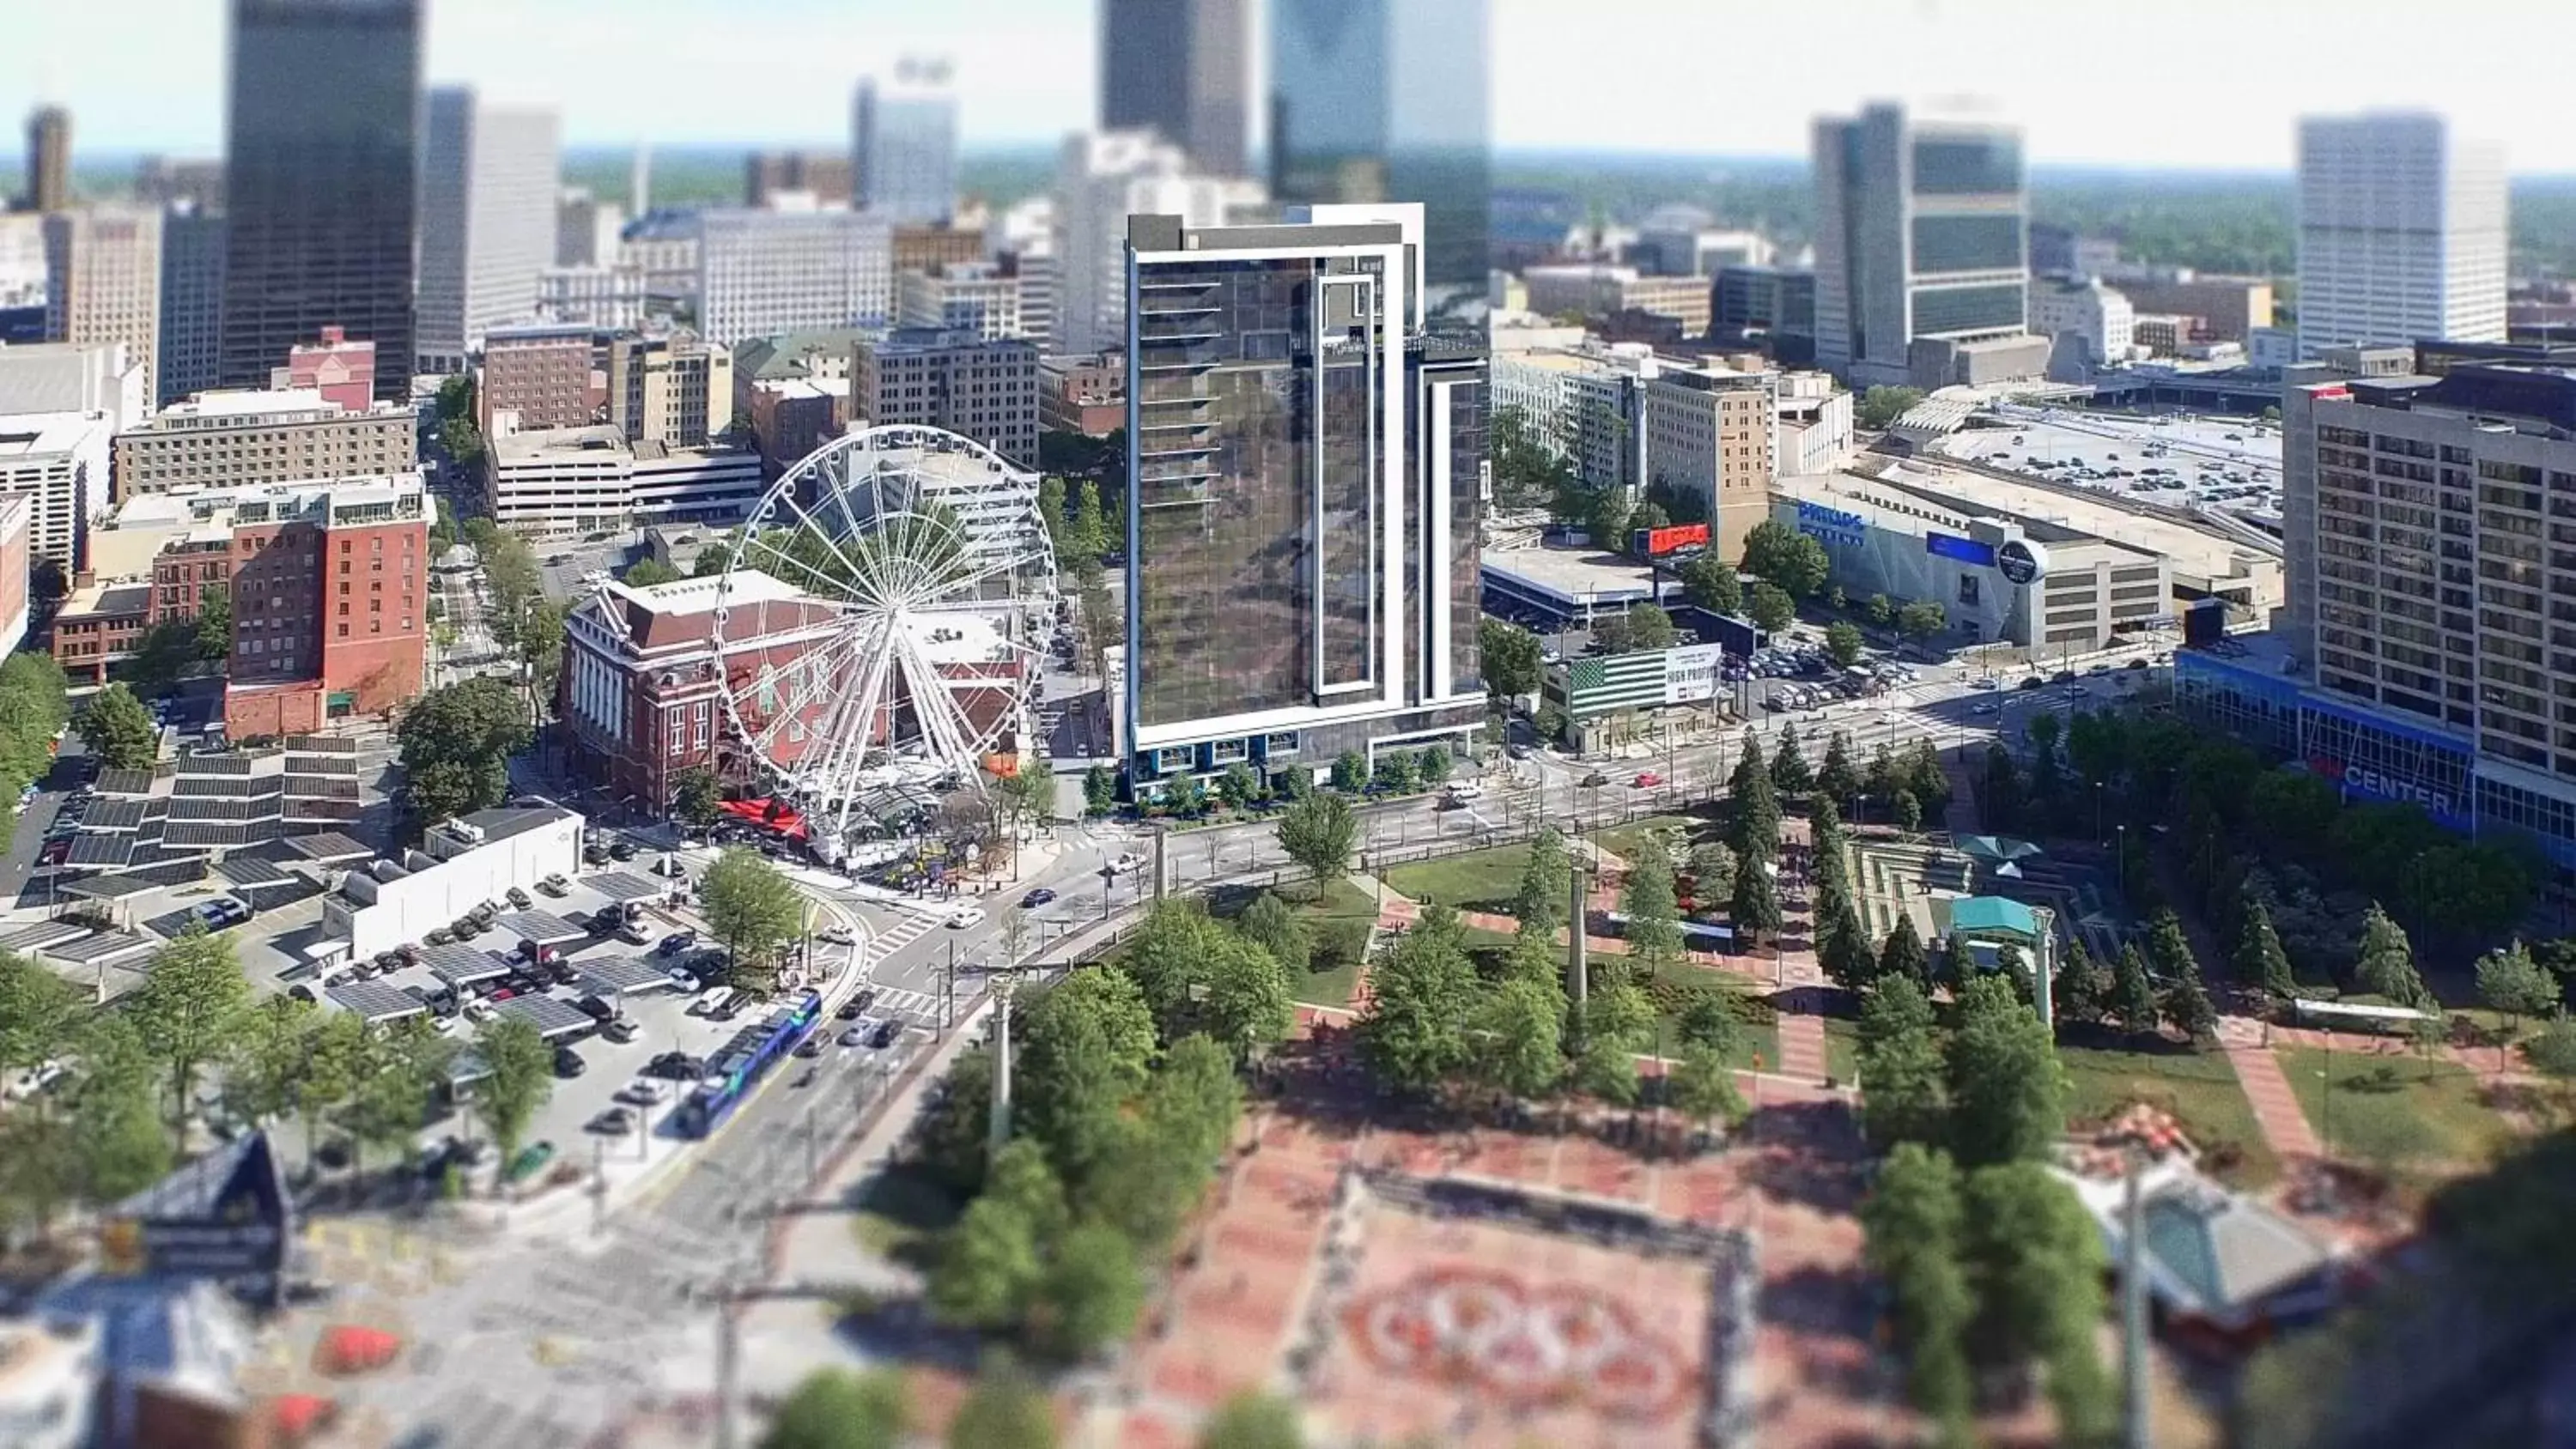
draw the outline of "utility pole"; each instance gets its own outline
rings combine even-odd
[[[950,1030],[953,1023],[954,991],[956,966],[956,944],[952,939],[948,944],[941,979],[941,1033],[943,1037]]]
[[[996,979],[992,986],[995,1008],[995,1045],[988,1142],[988,1162],[1003,1149],[1009,1138],[1011,1105],[1011,1049],[1010,1032],[1012,1000],[1016,979],[1006,974]]]
[[[2146,1256],[2143,1241],[2143,1200],[2141,1181],[2146,1164],[2144,1154],[2133,1146],[2127,1155],[2123,1227],[2123,1261],[2121,1277],[2122,1335],[2126,1398],[2125,1449],[2149,1449],[2152,1442],[2146,1273]]]
[[[1568,958],[1569,992],[1573,1005],[1579,1010],[1588,999],[1587,920],[1588,896],[1587,883],[1589,866],[1578,860],[1570,872],[1570,889]]]
[[[1165,898],[1167,889],[1167,847],[1170,836],[1168,830],[1158,830],[1154,837],[1153,867],[1154,871],[1154,899],[1159,902]]]

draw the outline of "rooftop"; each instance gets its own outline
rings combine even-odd
[[[68,452],[104,423],[103,415],[94,413],[62,412],[0,416],[0,460]]]
[[[2035,940],[2039,934],[2039,922],[2030,906],[2004,897],[1980,896],[1959,899],[1951,903],[1950,919],[1953,930],[1972,931],[2004,931]]]
[[[720,601],[730,607],[751,603],[787,602],[805,597],[797,588],[758,570],[738,570],[725,577],[691,577],[640,587],[613,581],[604,587],[607,594],[629,606],[656,615],[698,614],[713,611]]]
[[[223,389],[207,391],[164,409],[146,424],[239,418],[248,419],[306,414],[344,415],[348,410],[324,397],[318,389]],[[408,416],[410,409],[388,404],[371,408],[370,412],[399,412]]]
[[[94,615],[140,615],[149,611],[153,586],[147,581],[111,581],[93,583],[73,589],[60,606],[58,620]]]
[[[504,463],[533,460],[550,455],[586,452],[606,454],[632,454],[624,432],[620,427],[601,425],[522,432],[491,438],[488,443],[496,460]]]
[[[1531,548],[1487,550],[1481,555],[1480,566],[1487,575],[1500,575],[1525,588],[1535,589],[1567,604],[1621,605],[1649,598],[1651,571],[1644,565],[1598,549],[1546,546]],[[1667,580],[1667,593],[1677,589],[1677,583]]]

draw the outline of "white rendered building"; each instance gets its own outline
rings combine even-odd
[[[469,87],[432,89],[425,100],[416,296],[416,350],[419,372],[459,373],[490,329],[536,316],[540,273],[555,263],[558,247],[559,123],[553,111],[499,107],[483,103]]]
[[[852,158],[855,205],[898,226],[945,224],[955,211],[958,138],[957,102],[948,61],[907,58],[899,62],[892,80],[863,79],[854,97]]]
[[[1178,215],[1191,227],[1223,226],[1237,209],[1259,205],[1265,193],[1256,182],[1192,175],[1181,151],[1142,131],[1117,131],[1069,137],[1061,151],[1055,187],[1055,215],[1061,240],[1055,251],[1062,265],[1059,311],[1053,347],[1059,354],[1082,354],[1125,348],[1126,282],[1124,251],[1128,216],[1144,214]]]
[[[2095,362],[2127,361],[2135,340],[2135,313],[2126,296],[2095,279],[2034,282],[2031,297],[2029,331],[2051,341],[2068,332],[2082,336]]]
[[[2408,345],[2420,340],[2506,341],[2508,237],[2507,175],[2501,147],[2462,140],[2440,116],[2418,113],[2366,113],[2358,116],[2304,118],[2298,136],[2299,272],[2298,332],[2301,355],[2312,358],[2328,347],[2372,343]]]
[[[803,330],[886,326],[894,312],[891,229],[885,218],[858,212],[723,209],[701,212],[694,220],[700,334],[712,343],[728,347],[750,339]]]

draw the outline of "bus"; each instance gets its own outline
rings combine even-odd
[[[1685,949],[1733,954],[1738,950],[1735,934],[1730,926],[1682,918],[1675,923],[1679,929]],[[1614,910],[1603,913],[1612,933],[1624,939],[1626,934],[1627,918],[1624,913]]]
[[[741,1030],[710,1058],[705,1076],[675,1114],[674,1123],[684,1135],[701,1138],[711,1135],[747,1099],[764,1075],[809,1035],[821,1018],[822,997],[819,991],[807,990],[770,1010],[761,1021]]]

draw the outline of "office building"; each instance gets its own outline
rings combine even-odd
[[[2265,278],[2196,275],[2182,271],[2143,277],[2123,277],[2116,286],[2138,313],[2180,315],[2200,319],[2190,340],[2249,342],[2256,331],[2273,326],[2273,284]]]
[[[696,245],[696,282],[700,334],[722,347],[777,333],[825,328],[886,326],[894,305],[888,223],[881,217],[858,212],[709,210],[688,220]]]
[[[0,346],[0,415],[64,412],[98,412],[108,417],[113,430],[146,417],[152,400],[143,387],[143,366],[122,344],[37,344]]]
[[[1138,216],[1129,225],[1136,320],[1128,350],[1129,393],[1126,635],[1116,693],[1130,788],[1149,796],[1177,775],[1213,775],[1240,761],[1268,775],[1326,773],[1338,754],[1457,745],[1472,736],[1484,709],[1477,652],[1479,487],[1484,448],[1483,354],[1426,332],[1415,266],[1425,254],[1421,206],[1320,208],[1284,226],[1192,228],[1175,216]],[[1291,444],[1292,411],[1315,435]]]
[[[437,88],[427,95],[421,177],[416,372],[460,374],[491,328],[535,317],[539,273],[553,262],[559,243],[559,124],[553,111],[501,107],[483,101],[470,88]]]
[[[1062,275],[1060,265],[1051,251],[1004,252],[996,264],[1014,282],[1019,323],[1018,335],[1034,343],[1044,355],[1055,347],[1061,309]]]
[[[226,231],[225,218],[185,199],[168,204],[162,212],[157,364],[153,404],[161,407],[220,384],[221,305]]]
[[[773,482],[796,463],[846,430],[851,420],[850,385],[846,378],[823,380],[792,378],[752,381],[747,389],[751,430],[760,454],[764,480]]]
[[[1247,136],[1250,113],[1251,0],[1104,0],[1100,8],[1100,129],[1146,130],[1181,151],[1192,171],[1231,178],[1249,174]]]
[[[0,496],[26,498],[30,508],[26,546],[30,557],[59,565],[67,578],[85,563],[84,546],[89,521],[103,513],[108,505],[114,426],[108,413],[95,411],[0,414]],[[12,577],[23,580],[23,571],[0,578],[0,588]]]
[[[1572,464],[1577,480],[1589,488],[1640,489],[1647,484],[1644,383],[1659,366],[1651,348],[1643,344],[1600,345],[1582,342],[1577,330],[1575,345],[1496,349],[1490,365],[1491,402],[1497,411],[1510,409],[1520,417],[1525,428]]]
[[[935,273],[902,272],[897,279],[898,326],[905,329],[968,330],[987,340],[1022,337],[1023,333],[1021,310],[1022,278],[990,262],[947,265]]]
[[[1816,192],[1816,363],[1858,387],[1917,382],[1913,344],[1922,340],[1964,343],[2019,334],[2027,322],[2025,166],[2019,131],[1988,122],[1914,115],[1898,105],[1868,106],[1857,119],[1819,119],[1813,132],[1813,169]]]
[[[1529,310],[1548,316],[1572,314],[1590,318],[1608,318],[1632,311],[1670,319],[1677,323],[1682,336],[1701,337],[1710,331],[1713,289],[1705,278],[1649,275],[1625,265],[1574,264],[1532,267],[1522,273]]]
[[[323,327],[318,340],[293,346],[284,366],[271,370],[270,387],[272,392],[302,389],[318,392],[324,400],[353,413],[364,413],[370,406],[378,363],[374,342],[350,341],[339,326]]]
[[[848,381],[854,349],[869,333],[858,329],[824,329],[780,334],[740,344],[733,351],[737,412],[748,408],[748,389],[756,383],[775,381]]]
[[[2038,281],[2031,286],[2029,331],[2039,337],[2054,341],[2069,334],[2079,339],[2092,362],[2126,362],[2135,343],[2135,314],[2129,298],[2093,278]]]
[[[1731,564],[1741,561],[1745,536],[1769,515],[1768,491],[1776,470],[1776,378],[1770,372],[1740,372],[1718,367],[1665,363],[1642,381],[1647,486],[1693,500],[1698,515],[1711,523],[1710,551]]]
[[[1041,430],[1082,434],[1101,439],[1125,425],[1126,360],[1123,351],[1074,356],[1042,356],[1039,363],[1039,409]]]
[[[72,200],[71,151],[71,114],[59,106],[42,106],[30,113],[26,125],[25,209],[39,214],[68,210]]]
[[[1814,272],[1773,267],[1729,266],[1719,271],[1712,288],[1711,335],[1728,340],[1760,341],[1774,358],[1787,366],[1811,365],[1816,359],[1816,280]]]
[[[1775,474],[1806,476],[1836,472],[1852,463],[1856,451],[1853,394],[1840,388],[1828,374],[1817,372],[1789,372],[1777,376],[1775,390],[1775,419],[1772,447]]]
[[[735,360],[731,351],[691,336],[617,337],[607,342],[606,391],[608,420],[631,444],[649,442],[684,448],[702,447],[730,424],[736,411]]]
[[[593,401],[594,335],[588,326],[533,325],[497,329],[486,336],[476,400],[481,412],[480,426],[485,434],[590,426],[598,411]]]
[[[144,366],[143,390],[155,396],[161,291],[161,216],[157,211],[86,209],[48,214],[44,223],[47,264],[46,340],[76,344],[119,343]]]
[[[949,61],[905,57],[890,80],[862,80],[854,98],[852,159],[855,203],[860,209],[897,226],[945,223],[956,209],[957,105]]]
[[[225,162],[219,158],[174,158],[145,154],[136,165],[134,184],[136,203],[160,207],[184,206],[206,214],[221,214],[224,200]]]
[[[2302,118],[2298,132],[2299,334],[2302,356],[2313,357],[2331,345],[2411,344],[2419,340],[2505,341],[2508,272],[2507,176],[2501,147],[2459,138],[2442,117],[2419,113],[2368,113],[2357,116]]]
[[[891,265],[894,271],[934,273],[950,265],[970,264],[990,259],[986,234],[977,228],[941,225],[906,225],[893,227],[891,243]]]
[[[1623,260],[1651,275],[1710,279],[1728,267],[1771,266],[1776,248],[1759,232],[1717,227],[1709,214],[1693,206],[1660,207],[1638,225],[1636,239],[1626,250]]]
[[[898,330],[878,340],[861,340],[854,349],[850,373],[852,415],[874,425],[906,424],[938,427],[976,441],[1022,467],[1036,467],[1038,426],[1038,354],[1034,344],[1018,339],[988,339],[971,330]]]
[[[1491,182],[1488,0],[1273,0],[1269,7],[1269,149],[1272,193],[1280,203],[1420,203],[1426,212],[1425,304],[1431,316],[1479,310],[1488,284]]]
[[[32,314],[34,341],[42,341],[47,290],[47,269],[43,214],[0,211],[0,326],[15,327]],[[21,339],[11,335],[5,339],[14,345]]]
[[[415,356],[414,303],[421,0],[233,0],[224,205],[228,218],[221,324],[220,377],[225,386],[258,385],[293,343],[337,323],[397,361]],[[411,381],[403,364],[381,369],[378,398],[407,402]]]
[[[1183,152],[1144,131],[1124,131],[1068,137],[1060,153],[1054,194],[1060,235],[1061,293],[1054,347],[1064,353],[1089,353],[1125,347],[1127,298],[1124,252],[1128,216],[1138,214],[1179,214],[1190,227],[1217,227],[1244,218],[1264,200],[1257,183],[1191,173]]]
[[[618,259],[618,249],[626,219],[622,207],[599,199],[586,187],[564,187],[557,192],[554,264],[559,267],[588,267],[613,265]]]
[[[781,194],[794,193],[810,198],[818,206],[848,206],[855,200],[851,156],[803,152],[756,152],[746,157],[743,206],[756,209],[770,206]]]
[[[645,524],[689,521],[728,526],[740,522],[757,502],[763,485],[762,459],[756,450],[732,447],[678,447],[652,440],[630,443],[615,427],[591,426],[493,437],[486,468],[486,503],[491,517],[502,527],[533,537],[558,537]]]
[[[537,316],[546,323],[579,324],[605,331],[636,330],[646,321],[648,300],[646,275],[641,269],[627,266],[560,266],[543,269],[537,277]]]
[[[114,491],[118,503],[142,495],[192,487],[220,487],[404,473],[415,467],[417,415],[408,404],[377,403],[362,411],[349,411],[311,390],[216,390],[175,405],[116,435],[114,443]]]

